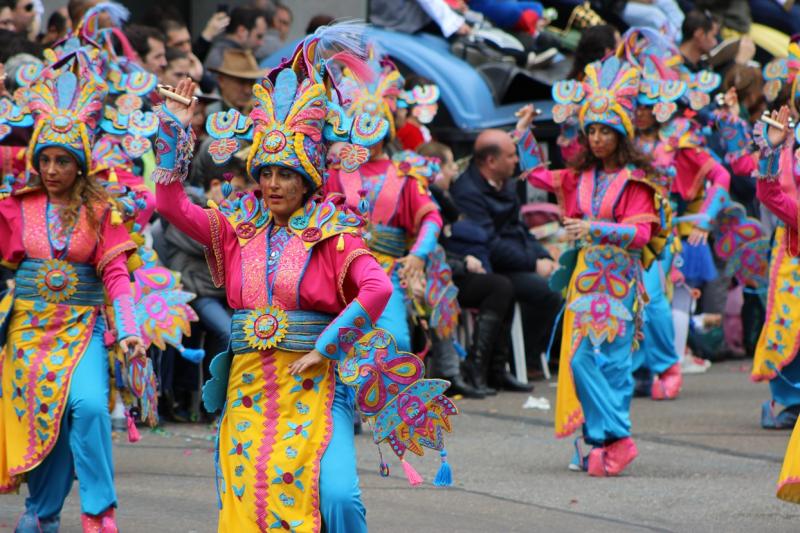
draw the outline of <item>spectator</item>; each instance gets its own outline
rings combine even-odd
[[[717,36],[721,26],[708,11],[691,11],[686,16],[682,27],[683,41],[679,48],[685,66],[692,72],[708,69],[707,56],[717,44]]]
[[[210,17],[200,35],[194,42],[192,46],[192,51],[202,63],[206,59],[213,42],[228,26],[230,22],[230,18],[227,12],[223,11],[218,11]]]
[[[318,28],[332,24],[336,20],[332,16],[325,14],[318,14],[310,19],[306,28],[305,33],[308,35],[313,34]]]
[[[489,264],[486,269],[506,275],[514,286],[515,298],[521,305],[525,335],[526,351],[531,354],[538,354],[546,348],[556,315],[561,306],[561,296],[549,289],[547,280],[557,266],[546,250],[528,231],[520,219],[520,203],[517,193],[516,181],[512,180],[518,161],[516,144],[508,133],[498,130],[486,130],[479,135],[475,142],[473,161],[451,188],[451,193],[456,204],[463,214],[486,233],[489,246]]]
[[[276,30],[281,42],[285,43],[288,39],[293,21],[293,14],[289,7],[283,4],[277,4],[274,13],[270,22],[270,26]]]
[[[125,28],[124,33],[132,47],[139,57],[139,63],[141,67],[160,78],[167,64],[165,52],[165,36],[158,30],[151,27],[139,25],[132,25]]]
[[[443,232],[448,264],[451,268],[454,283],[458,289],[458,301],[462,308],[478,310],[464,370],[470,383],[480,394],[489,395],[496,393],[496,389],[488,385],[489,380],[494,385],[508,390],[531,391],[531,386],[520,383],[510,375],[506,376],[506,365],[510,354],[508,325],[512,322],[514,305],[513,287],[507,277],[486,272],[484,264],[489,265],[488,237],[485,231],[470,220],[460,220],[461,215],[449,192],[452,181],[458,174],[458,167],[453,160],[452,151],[445,145],[432,141],[419,147],[419,153],[426,157],[433,157],[440,160],[441,175],[429,189],[440,207],[445,224]],[[448,360],[432,361],[432,370],[439,366],[439,374],[449,380],[453,374],[453,369],[447,370]],[[449,364],[457,370],[458,365]]]
[[[187,54],[181,50],[174,48],[167,48],[165,56],[167,64],[159,81],[169,86],[176,87],[178,82],[188,77],[194,78],[191,75],[191,68],[192,64]]]
[[[165,18],[160,21],[159,26],[166,38],[166,45],[168,49],[172,48],[182,52],[189,63],[189,67],[186,71],[191,78],[199,83],[201,89],[205,92],[211,92],[215,87],[215,82],[212,75],[206,71],[200,59],[193,53],[191,37],[190,33],[185,23],[177,19]]]
[[[12,15],[14,22],[14,26],[16,31],[25,35],[29,33],[36,17],[36,12],[35,5],[33,0],[12,0]]]
[[[69,18],[63,10],[56,10],[51,15],[47,23],[46,33],[45,33],[40,37],[39,42],[45,46],[50,46],[64,38],[70,30],[69,23]]]
[[[213,71],[223,63],[223,56],[226,50],[231,49],[248,51],[252,53],[262,45],[267,28],[266,19],[263,12],[251,7],[237,7],[231,11],[230,20],[223,37],[214,42],[205,61],[206,68]]]
[[[259,68],[254,56],[250,51],[233,48],[225,51],[222,63],[219,68],[213,70],[216,74],[220,92],[220,101],[209,105],[206,111],[208,115],[218,111],[226,111],[230,109],[235,109],[246,114],[252,105],[252,89],[254,82],[261,80],[266,71]],[[200,146],[196,153],[191,169],[191,178],[193,183],[203,183],[206,178],[219,177],[224,173],[224,169],[214,164],[207,148],[213,140],[209,137]]]
[[[0,29],[10,31],[15,31],[15,27],[13,15],[13,0],[2,0],[0,3]]]
[[[440,34],[447,38],[457,35],[466,35],[471,31],[470,27],[462,16],[453,10],[442,0],[369,0],[369,21],[377,25],[396,31],[406,33],[414,33],[422,31]]]
[[[583,80],[585,67],[592,62],[602,59],[614,52],[621,38],[619,31],[612,25],[605,24],[590,27],[583,30],[574,55],[572,68],[566,79]]]

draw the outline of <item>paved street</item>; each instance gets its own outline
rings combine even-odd
[[[428,484],[410,489],[395,460],[392,477],[383,480],[377,473],[377,454],[365,435],[358,438],[361,481],[371,532],[417,532],[641,531],[756,532],[800,530],[800,508],[774,498],[774,489],[789,432],[765,432],[758,426],[759,405],[768,396],[767,386],[749,383],[746,364],[737,362],[715,365],[707,375],[686,377],[683,397],[676,402],[658,403],[638,398],[633,405],[634,431],[641,455],[621,479],[596,479],[566,470],[572,451],[571,442],[554,440],[550,412],[522,408],[526,395],[506,394],[485,401],[459,401],[462,414],[455,418],[455,433],[448,445],[456,486],[445,490]],[[139,444],[118,443],[116,450],[120,529],[124,532],[214,532],[216,523],[210,430],[204,426],[172,425],[165,434],[146,432]],[[23,496],[0,497],[0,531],[10,531],[23,502]],[[62,522],[64,532],[80,531],[77,488],[67,501]],[[429,482],[438,464],[438,455],[432,454],[414,463]],[[555,399],[555,388],[539,381],[534,395]]]

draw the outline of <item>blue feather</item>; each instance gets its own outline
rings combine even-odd
[[[128,9],[122,5],[116,2],[101,2],[87,11],[82,20],[85,22],[91,17],[103,12],[108,14],[114,26],[120,26],[129,19],[130,13]]]
[[[278,121],[283,122],[288,114],[294,101],[298,85],[298,81],[296,73],[291,69],[283,69],[278,75],[275,84],[273,95],[275,107],[275,114]]]

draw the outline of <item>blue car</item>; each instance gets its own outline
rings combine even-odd
[[[554,81],[562,78],[567,65],[560,64],[546,71],[536,72],[524,71],[506,63],[490,63],[474,67],[451,53],[449,41],[431,34],[405,34],[373,27],[368,30],[368,37],[386,51],[404,75],[413,73],[430,79],[438,85],[441,91],[440,110],[432,127],[437,138],[453,146],[458,154],[469,148],[477,133],[488,128],[512,128],[516,122],[515,112],[524,104],[533,103],[543,112],[537,120],[537,137],[541,140],[552,140],[558,133],[552,121],[551,85]],[[296,42],[283,48],[262,62],[262,68],[276,67],[282,58],[290,56],[296,46]]]

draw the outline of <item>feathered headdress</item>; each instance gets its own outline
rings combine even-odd
[[[553,109],[554,122],[564,122],[568,117],[577,113],[580,126],[584,131],[592,123],[604,124],[624,135],[632,138],[634,134],[634,127],[631,119],[639,89],[639,71],[627,62],[613,56],[605,60],[586,65],[584,81],[580,82],[575,80],[565,80],[555,83],[552,92],[556,104]]]
[[[662,123],[667,122],[677,110],[677,102],[687,93],[688,85],[680,79],[677,69],[682,60],[678,49],[658,32],[648,28],[632,28],[624,34],[617,55],[639,69],[640,73],[639,91],[637,101],[640,105],[652,107],[656,120]]]
[[[336,119],[326,129],[326,135],[333,140],[349,143],[340,153],[343,168],[348,171],[352,171],[369,158],[368,148],[387,138],[392,139],[395,135],[394,115],[403,86],[403,79],[395,65],[370,45],[369,52],[368,71],[360,73],[351,68],[342,71],[337,85],[340,98],[338,102],[332,102],[331,107],[336,113]]]
[[[330,66],[335,62],[343,62],[354,66],[367,56],[361,41],[362,25],[348,23],[322,28],[299,44],[292,56],[284,61],[253,86],[254,108],[247,117],[234,109],[209,115],[206,124],[207,133],[214,139],[208,150],[217,165],[225,164],[240,148],[240,141],[245,140],[252,143],[246,162],[248,173],[258,182],[261,167],[276,165],[291,169],[299,173],[317,189],[323,185],[327,142],[323,132],[330,123],[342,123],[341,108],[330,108],[330,98],[333,82],[329,75]]]
[[[791,91],[789,100],[789,104],[793,110],[797,111],[796,102],[800,97],[800,86],[798,86],[798,72],[800,72],[800,36],[794,36],[789,44],[787,58],[777,58],[767,63],[763,70],[763,75],[765,80],[764,91],[764,95],[769,102],[773,102],[777,97],[785,84],[791,84]]]
[[[27,152],[28,168],[36,168],[41,150],[47,147],[55,146],[63,148],[75,156],[82,170],[88,173],[92,171],[91,141],[99,120],[103,102],[108,87],[94,70],[90,59],[83,49],[79,49],[45,70],[37,81],[30,87],[17,91],[16,96],[18,105],[33,117],[34,129]]]

